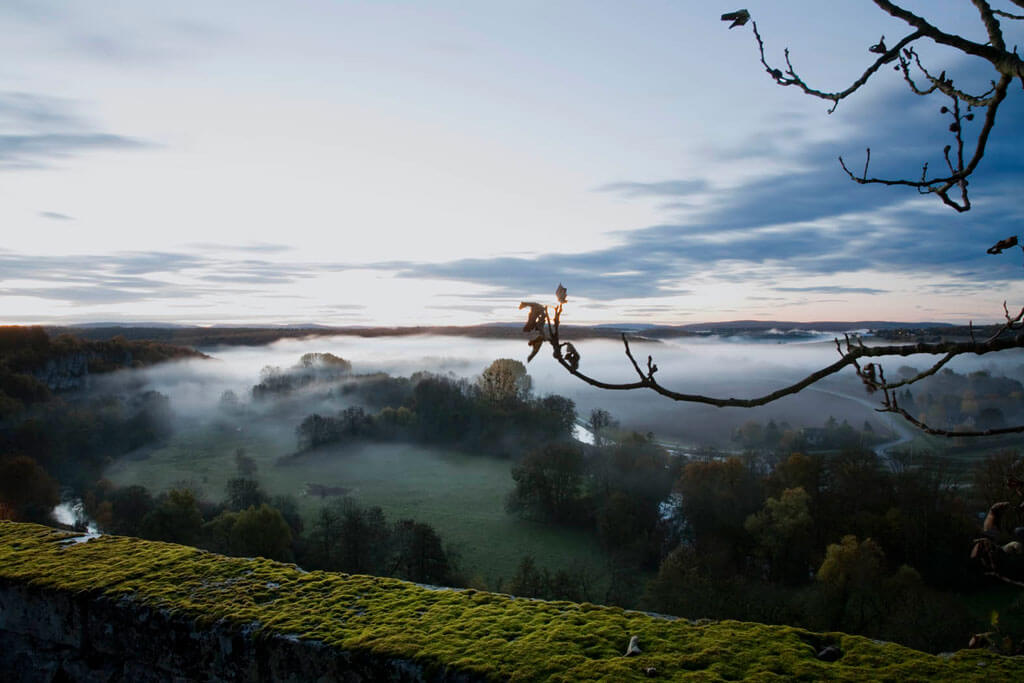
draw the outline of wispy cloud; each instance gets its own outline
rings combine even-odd
[[[0,297],[31,297],[76,304],[111,304],[183,298],[199,300],[203,297],[262,292],[261,296],[273,296],[276,289],[329,272],[344,270],[346,266],[327,263],[292,262],[280,263],[257,259],[236,259],[229,255],[155,251],[56,256],[30,255],[0,250]],[[339,303],[339,309],[352,307]]]
[[[708,187],[708,183],[700,178],[693,180],[670,180],[654,182],[620,182],[610,183],[597,188],[597,191],[619,194],[628,197],[650,197],[673,198],[683,197],[705,191]]]
[[[240,252],[263,253],[282,253],[291,250],[292,247],[282,244],[263,243],[237,244],[214,243],[210,242],[197,242],[186,245],[188,248],[200,251],[204,253],[211,252]]]
[[[114,11],[100,6],[45,2],[38,0],[5,0],[0,6],[0,13],[40,33],[54,50],[71,54],[77,58],[103,62],[115,62],[119,68],[160,65],[179,58],[184,54],[223,42],[231,33],[220,26],[186,16],[177,16],[173,5],[162,6],[157,16],[153,16],[144,4],[119,6]]]
[[[883,294],[888,292],[888,290],[864,287],[824,286],[808,286],[806,287],[772,287],[771,289],[781,292],[802,293],[839,294]]]
[[[134,149],[150,146],[147,142],[127,136],[97,131],[81,116],[75,103],[65,99],[21,92],[0,92],[0,170],[20,170],[50,167],[55,161],[95,150]]]
[[[66,99],[23,92],[0,92],[0,128],[26,127],[32,129],[44,129],[55,126],[80,128],[83,123],[76,110],[74,103]]]
[[[52,211],[40,211],[38,215],[41,217],[53,220],[62,221],[74,220],[73,217],[66,214],[61,213]]]
[[[54,134],[22,135],[0,135],[0,169],[27,169],[48,167],[55,160],[74,156],[90,150],[130,149],[144,147],[145,143],[131,138],[110,134],[96,133],[98,134]]]
[[[238,293],[243,290],[228,290],[221,288],[206,288],[191,286],[172,286],[167,283],[154,281],[145,289],[124,289],[102,283],[72,287],[34,287],[0,288],[0,296],[10,296],[29,297],[62,302],[77,305],[141,303],[167,299],[195,299],[205,295]]]

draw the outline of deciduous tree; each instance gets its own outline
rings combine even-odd
[[[494,360],[477,380],[477,388],[481,396],[490,401],[500,404],[508,404],[526,400],[530,394],[532,386],[532,380],[527,373],[525,365],[521,361],[505,358]]]
[[[568,521],[573,517],[583,475],[583,452],[573,443],[555,442],[530,452],[518,463],[512,467],[512,477],[516,485],[506,504],[509,510],[519,512],[553,521]]]
[[[16,521],[49,522],[51,512],[59,501],[58,484],[32,457],[19,456],[0,462],[0,502],[7,504],[13,512],[13,517]]]

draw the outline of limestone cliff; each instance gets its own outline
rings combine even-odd
[[[45,385],[49,390],[58,392],[88,388],[89,374],[90,354],[83,351],[63,355],[47,359],[44,365],[33,372],[33,376]],[[126,358],[128,365],[130,365],[130,358]]]
[[[818,634],[794,628],[728,621],[700,624],[589,604],[527,600],[478,591],[433,590],[394,579],[316,572],[262,559],[229,558],[187,547],[114,536],[90,538],[35,525],[0,521],[0,681],[87,680],[160,681],[178,679],[229,681],[267,680],[320,681],[633,680],[838,680],[1024,680],[1024,660],[973,650],[940,657],[843,633]],[[837,646],[839,659],[829,664],[815,655],[825,645]],[[628,657],[623,654],[634,635],[640,652]]]

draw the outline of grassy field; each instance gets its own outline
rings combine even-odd
[[[199,487],[207,500],[221,500],[227,479],[237,476],[233,455],[240,446],[259,464],[258,480],[269,493],[294,495],[307,522],[329,499],[305,495],[307,483],[342,488],[361,505],[379,505],[391,521],[408,517],[431,524],[461,554],[461,564],[468,578],[480,578],[493,590],[510,579],[523,555],[532,554],[540,565],[553,569],[584,568],[599,586],[606,572],[603,554],[592,534],[520,520],[504,512],[504,499],[512,486],[509,461],[424,448],[407,444],[370,444],[317,450],[286,466],[274,466],[277,457],[295,447],[292,435],[210,429],[180,435],[167,445],[114,463],[105,475],[117,485],[141,484],[156,493],[186,482]]]

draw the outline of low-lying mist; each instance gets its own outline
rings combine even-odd
[[[124,389],[154,390],[169,397],[173,413],[182,420],[203,420],[217,414],[223,393],[231,390],[242,403],[252,403],[252,388],[265,367],[292,368],[306,352],[327,352],[351,361],[353,375],[380,373],[402,378],[423,371],[474,380],[495,358],[525,359],[529,347],[521,341],[432,336],[376,337],[341,336],[283,340],[261,347],[216,347],[199,349],[213,358],[167,363],[140,370],[123,371],[99,380],[95,388],[107,391]],[[831,416],[858,426],[868,420],[876,428],[889,426],[895,418],[875,412],[876,403],[849,369],[798,394],[755,409],[722,408],[673,402],[647,391],[606,391],[589,386],[566,373],[543,352],[528,365],[535,395],[559,394],[574,400],[580,418],[585,420],[593,408],[604,408],[626,428],[690,446],[730,447],[735,429],[749,420],[787,422],[794,427],[819,427]],[[650,353],[659,367],[658,377],[662,385],[682,391],[725,397],[753,397],[775,390],[835,361],[838,355],[831,339],[782,343],[736,338],[705,337],[633,344],[634,354],[643,362]],[[580,343],[581,371],[612,383],[634,381],[635,374],[618,341],[593,340]],[[355,403],[354,398],[334,396],[324,402],[322,389],[311,387],[275,403],[275,417],[300,417],[314,411],[335,412]],[[947,367],[961,374],[981,370],[1017,378],[1024,375],[1024,353],[1013,352],[994,357],[961,357]],[[931,357],[893,360],[886,365],[890,374],[905,364],[922,370]],[[291,432],[294,423],[277,425]]]

